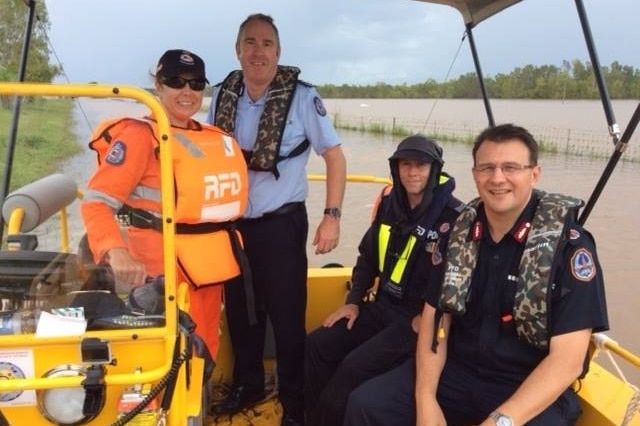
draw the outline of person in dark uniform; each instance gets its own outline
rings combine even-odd
[[[352,392],[348,403],[345,425],[473,425],[489,426],[536,425],[573,425],[581,413],[578,398],[570,385],[585,372],[590,333],[608,330],[608,323],[602,272],[597,256],[593,236],[575,222],[580,200],[534,189],[542,170],[537,163],[538,145],[530,133],[521,127],[506,124],[486,129],[477,137],[473,150],[473,175],[479,195],[458,218],[450,236],[443,284],[439,294],[428,294],[419,329],[416,363],[408,362],[385,375],[370,380]]]
[[[463,204],[452,195],[455,185],[454,179],[442,171],[443,164],[442,149],[432,140],[421,135],[414,135],[403,140],[389,160],[393,185],[385,188],[379,200],[374,220],[359,244],[359,255],[352,274],[352,287],[346,299],[346,303],[326,318],[322,326],[307,336],[305,359],[305,402],[308,426],[325,425],[330,426],[342,424],[347,397],[352,390],[366,380],[399,365],[415,354],[419,316],[423,306],[425,288],[432,283],[439,285],[444,269],[443,255],[451,227]],[[370,302],[366,296],[378,279],[380,283],[374,300]]]

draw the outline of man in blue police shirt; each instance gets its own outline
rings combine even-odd
[[[324,159],[326,166],[326,201],[323,217],[312,240],[318,254],[328,253],[338,245],[340,217],[346,178],[346,161],[337,135],[320,97],[314,88],[298,79],[299,68],[278,65],[281,49],[278,31],[269,15],[253,14],[240,25],[235,49],[242,69],[231,72],[223,82],[215,88],[207,121],[217,125],[235,136],[245,153],[249,168],[249,205],[239,226],[252,271],[253,288],[248,291],[239,283],[229,283],[225,290],[225,306],[235,358],[233,388],[229,397],[213,410],[217,413],[235,413],[264,397],[264,371],[262,358],[267,315],[273,326],[276,348],[279,396],[284,409],[282,425],[304,424],[303,387],[307,263],[306,248],[308,224],[305,202],[308,191],[306,167],[311,148]]]

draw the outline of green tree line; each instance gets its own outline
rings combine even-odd
[[[508,74],[499,74],[486,77],[486,84],[491,98],[517,99],[597,99],[599,95],[590,63],[576,60],[563,62],[561,66],[549,65],[528,65],[516,68]],[[437,82],[433,78],[417,84],[391,85],[383,82],[370,85],[329,84],[318,86],[319,92],[326,98],[480,98],[481,94],[475,73],[471,72],[445,82]],[[23,0],[0,0],[0,81],[16,81],[17,77],[28,11]],[[62,71],[60,67],[50,64],[50,50],[47,38],[47,32],[50,26],[45,2],[37,2],[37,14],[31,38],[26,80],[37,82],[50,82]],[[602,69],[611,97],[615,99],[640,99],[640,70],[615,61]],[[8,97],[0,97],[0,105],[6,108],[10,105]]]
[[[23,0],[1,0],[0,5],[0,41],[2,45],[0,52],[0,81],[17,81],[20,60],[28,15],[28,9],[25,5]],[[46,7],[43,2],[38,2],[30,42],[30,47],[26,71],[26,81],[49,82],[61,72],[60,68],[49,63],[50,52],[47,40],[47,32],[50,26]]]
[[[28,9],[23,0],[0,0],[0,7],[0,58],[0,81],[18,81],[19,70],[28,15]],[[50,26],[46,7],[44,2],[37,2],[36,15],[34,21],[30,41],[30,46],[26,70],[25,81],[50,83],[61,71],[60,67],[49,63],[50,51],[47,38],[47,32]],[[11,99],[7,96],[0,96],[0,106],[6,109],[11,107]]]
[[[598,99],[599,95],[590,63],[576,59],[570,62],[565,60],[560,67],[553,65],[528,65],[516,68],[511,73],[485,77],[485,83],[490,97],[502,99]],[[319,93],[326,98],[445,98],[458,99],[481,98],[481,93],[476,74],[469,72],[449,81],[440,83],[432,79],[416,84],[391,85],[386,83],[378,83],[370,85],[336,85],[330,84],[317,86]],[[640,99],[640,70],[614,61],[611,65],[602,67],[602,72],[608,87],[609,95],[614,99]]]

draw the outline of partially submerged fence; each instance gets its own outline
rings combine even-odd
[[[396,135],[400,136],[418,132],[426,134],[441,140],[453,140],[470,143],[476,135],[482,131],[486,124],[468,121],[453,121],[433,120],[428,123],[394,117],[379,117],[351,115],[336,113],[333,118],[336,127],[346,129]],[[563,154],[603,158],[609,158],[614,148],[611,136],[605,131],[600,131],[585,129],[576,129],[533,125],[527,127],[541,145],[543,151]],[[622,157],[623,161],[640,162],[640,135],[636,134],[629,144],[627,150]]]

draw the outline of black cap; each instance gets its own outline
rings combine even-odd
[[[409,159],[416,160],[428,163],[436,162],[442,165],[444,162],[442,156],[442,148],[433,140],[423,135],[417,134],[408,137],[401,141],[393,155],[388,160]]]
[[[167,50],[161,57],[158,62],[156,70],[156,76],[161,77],[174,77],[183,74],[192,74],[197,77],[201,77],[206,79],[205,66],[204,61],[197,55],[189,51],[180,49],[176,49],[172,50]]]

